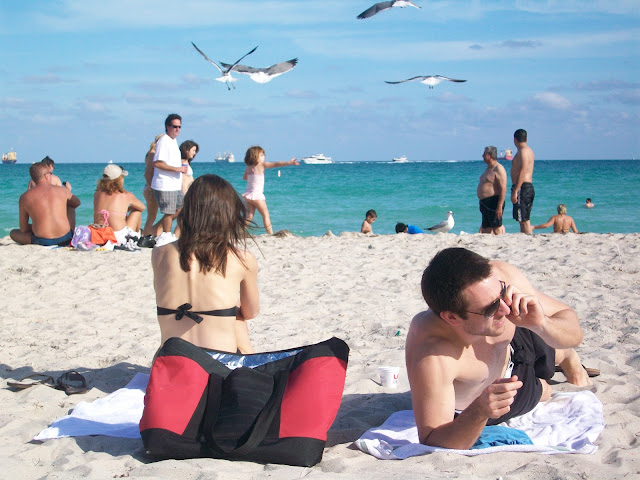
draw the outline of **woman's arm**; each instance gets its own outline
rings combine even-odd
[[[545,223],[539,225],[533,226],[533,229],[542,229],[547,228],[553,224],[555,219],[555,215],[554,215]]]
[[[240,304],[239,306],[241,318],[245,320],[255,318],[259,312],[259,294],[257,281],[258,265],[255,256],[246,250],[244,257],[244,261],[247,267],[245,275],[240,284]]]

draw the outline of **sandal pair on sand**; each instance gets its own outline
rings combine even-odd
[[[85,393],[88,390],[86,381],[83,375],[74,370],[66,372],[55,381],[53,377],[49,375],[39,373],[35,373],[27,376],[18,381],[8,381],[6,386],[18,390],[23,390],[36,385],[45,385],[63,391],[68,395]]]

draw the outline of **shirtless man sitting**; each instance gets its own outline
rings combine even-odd
[[[583,337],[576,312],[563,303],[536,290],[520,270],[505,262],[490,261],[464,248],[448,248],[437,253],[423,273],[421,290],[429,308],[413,318],[407,337],[405,355],[415,418],[421,443],[453,449],[469,449],[476,441],[486,424],[496,424],[529,411],[540,401],[546,401],[551,396],[551,388],[546,381],[554,375],[556,363],[560,365],[570,383],[581,386],[591,385],[591,381],[572,347],[579,345]]]
[[[552,225],[553,225],[553,233],[560,233],[567,234],[570,230],[575,233],[579,233],[574,220],[572,217],[566,214],[567,210],[565,204],[559,204],[557,207],[558,214],[553,216],[545,223],[534,226],[533,229],[545,229]]]
[[[51,172],[49,167],[42,162],[31,164],[30,175],[36,186],[22,194],[19,200],[19,220],[20,228],[10,231],[10,237],[16,242],[22,244],[36,244],[46,246],[58,245],[62,246],[68,245],[72,238],[75,225],[75,210],[80,204],[78,197],[72,194],[70,190],[62,186],[52,185],[50,181]],[[30,225],[29,218],[33,221]]]

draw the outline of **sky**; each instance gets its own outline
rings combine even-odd
[[[4,122],[0,139],[0,151],[16,150],[19,162],[31,163],[48,155],[57,162],[142,162],[153,138],[163,132],[166,115],[176,112],[184,119],[179,141],[194,139],[201,148],[196,160],[212,161],[219,152],[232,151],[240,162],[248,146],[259,145],[266,150],[268,162],[323,153],[337,161],[387,161],[404,154],[411,160],[480,160],[485,145],[513,149],[513,131],[524,127],[537,159],[640,159],[640,0],[478,0],[440,1],[414,0],[421,8],[393,8],[361,21],[355,17],[374,3],[370,0],[232,0],[109,0],[0,0],[0,115]],[[297,57],[300,63],[292,70],[263,85],[253,82],[248,76],[235,73],[235,90],[215,80],[220,73],[198,54],[192,41],[213,60],[231,64],[255,46],[259,48],[241,63],[260,68]],[[436,74],[468,81],[464,83],[442,82],[433,89],[416,81],[393,85],[384,82]]]

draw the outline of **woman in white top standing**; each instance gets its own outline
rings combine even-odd
[[[187,140],[181,144],[179,148],[181,153],[182,165],[188,167],[187,173],[182,175],[182,190],[183,194],[186,194],[190,186],[194,180],[193,171],[191,167],[191,162],[199,151],[199,146],[194,140]]]

